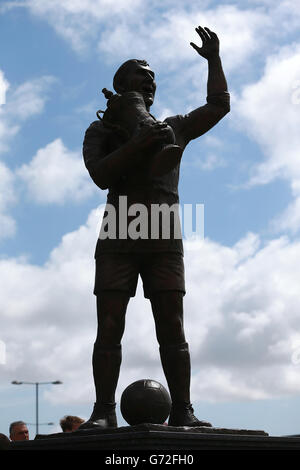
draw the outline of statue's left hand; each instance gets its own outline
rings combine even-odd
[[[213,57],[219,55],[219,40],[217,35],[207,27],[203,28],[199,26],[195,29],[202,41],[202,47],[198,46],[192,42],[190,44],[200,55],[208,60]]]

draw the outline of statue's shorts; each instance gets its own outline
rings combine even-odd
[[[153,293],[164,291],[179,291],[185,294],[185,288],[184,265],[182,253],[170,252],[155,253],[103,253],[96,258],[96,268],[94,294],[97,296],[103,291],[123,291],[128,292],[130,297],[135,297],[139,274],[143,282],[144,296],[149,299]]]

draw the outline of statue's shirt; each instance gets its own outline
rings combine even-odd
[[[150,177],[141,154],[140,163],[125,174],[113,185],[108,188],[107,204],[114,208],[116,217],[116,231],[110,236],[99,237],[96,248],[95,258],[102,253],[113,253],[166,252],[174,252],[183,253],[183,247],[181,235],[178,231],[178,222],[179,198],[178,194],[179,172],[179,165],[163,176]],[[184,116],[180,115],[170,117],[164,120],[174,131],[176,143],[184,150],[189,141],[204,133],[221,119],[220,108],[224,107],[228,98],[228,92],[213,99],[205,105]],[[86,131],[83,146],[83,154],[86,167],[92,176],[95,167],[97,162],[122,146],[124,142],[114,131],[103,126],[100,120],[92,123]],[[146,223],[147,229],[140,227],[140,237],[135,239],[129,236],[124,237],[124,227],[120,227],[119,221],[121,210],[122,223],[124,226],[124,210],[128,209],[135,204],[141,204],[149,211]],[[163,205],[173,209],[169,212],[170,232],[163,230],[167,219],[160,217],[160,225],[157,238],[156,222],[154,225],[155,238],[153,236],[152,224],[153,214],[150,209],[155,207],[154,213],[157,218],[156,208]],[[130,228],[130,223],[141,214],[137,211],[135,216],[127,217],[127,227]],[[105,212],[103,220],[112,221],[111,217],[107,219],[108,211]],[[111,227],[107,227],[107,234],[111,233]],[[145,222],[145,217],[138,220]]]

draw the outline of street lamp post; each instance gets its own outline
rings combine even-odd
[[[36,412],[36,434],[38,434],[39,430],[39,385],[51,384],[55,385],[62,384],[62,382],[58,380],[49,382],[34,382],[20,381],[16,381],[16,380],[11,382],[12,384],[17,385],[27,384],[31,385],[35,385],[35,394],[36,398],[35,402]]]

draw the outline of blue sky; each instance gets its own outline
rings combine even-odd
[[[62,380],[63,386],[45,386],[41,392],[41,422],[55,421],[56,426],[43,428],[44,433],[59,430],[58,421],[65,413],[89,417],[94,396],[90,361],[96,326],[95,300],[92,293],[94,272],[93,256],[105,194],[93,184],[83,164],[81,150],[85,130],[96,117],[95,111],[106,106],[101,91],[102,87],[112,88],[112,77],[117,67],[128,58],[146,58],[156,73],[158,89],[152,113],[161,119],[174,114],[182,114],[205,103],[207,64],[189,45],[189,41],[200,42],[194,30],[197,25],[207,26],[219,34],[222,60],[232,98],[232,111],[217,126],[186,149],[181,168],[180,199],[185,204],[205,204],[205,240],[185,240],[187,294],[185,300],[186,331],[192,354],[193,373],[192,390],[193,403],[200,418],[207,419],[217,426],[259,428],[276,435],[299,433],[300,350],[299,289],[300,168],[299,157],[300,61],[299,0],[268,1],[198,1],[98,0],[26,0],[0,2],[0,281],[0,341],[5,351],[0,362],[0,432],[7,433],[9,423],[15,419],[34,422],[34,387],[9,385],[12,380],[37,381]],[[137,296],[129,305],[127,326],[123,342],[124,357],[117,398],[128,384],[142,378],[153,378],[165,384],[160,365],[150,308],[139,288]]]

